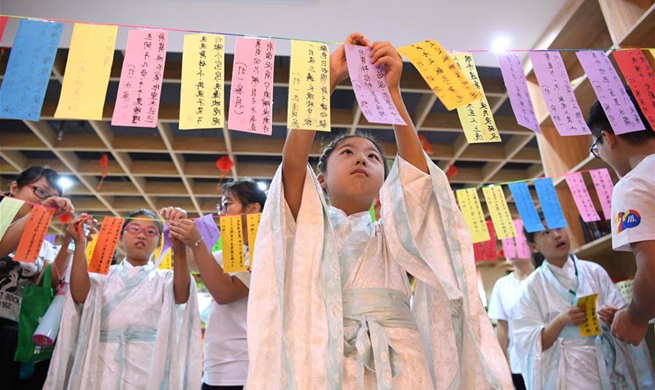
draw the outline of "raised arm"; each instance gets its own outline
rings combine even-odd
[[[282,178],[284,189],[284,196],[294,218],[297,218],[301,203],[307,164],[311,147],[315,136],[315,131],[299,130],[289,130],[283,151],[282,168]],[[344,47],[342,45],[330,55],[330,90],[332,94],[337,85],[348,77],[348,71]],[[365,37],[361,34],[357,33],[353,33],[346,39],[345,43],[365,46],[369,44]]]
[[[69,226],[68,231],[75,243],[75,249],[73,257],[73,261],[70,278],[70,289],[73,300],[77,303],[85,303],[90,289],[90,278],[88,274],[85,252],[86,242],[86,235],[84,227],[84,223],[92,217],[85,214],[82,214],[73,220]]]
[[[207,288],[215,301],[220,305],[231,303],[246,297],[249,292],[248,287],[240,280],[236,277],[225,273],[205,244],[201,239],[201,235],[193,221],[186,219],[170,223],[170,234],[191,248],[200,272]]]
[[[416,130],[405,106],[400,89],[400,81],[403,65],[402,58],[393,46],[388,42],[375,42],[371,45],[371,59],[374,65],[379,67],[382,66],[386,69],[386,78],[392,99],[401,116],[407,125],[393,125],[399,155],[408,162],[420,170],[427,173],[428,169],[423,149]]]

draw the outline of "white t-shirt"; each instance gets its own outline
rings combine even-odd
[[[206,327],[204,346],[204,369],[203,382],[211,386],[241,386],[246,384],[248,369],[247,326],[247,308],[248,296],[242,299],[225,305],[219,305],[212,298],[209,317]],[[251,272],[240,272],[229,274],[235,276],[249,288]],[[222,251],[212,253],[219,265],[223,266]],[[248,253],[246,249],[246,258],[248,258]]]
[[[655,154],[646,157],[617,183],[613,189],[611,209],[612,219],[612,237],[613,249],[619,251],[631,251],[630,243],[655,240]]]
[[[522,293],[525,287],[527,278],[522,280],[516,279],[514,272],[497,280],[493,288],[490,300],[488,314],[490,318],[494,319],[507,321],[508,325],[508,334],[509,342],[508,349],[511,371],[516,374],[521,373],[521,359],[517,356],[514,343],[512,323],[512,312]]]

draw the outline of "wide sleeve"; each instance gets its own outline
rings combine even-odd
[[[559,337],[547,351],[542,350],[541,333],[548,324],[548,319],[544,313],[547,313],[547,306],[548,294],[543,288],[537,275],[532,275],[528,281],[525,289],[513,310],[512,323],[514,342],[517,356],[521,357],[521,371],[526,381],[527,389],[538,390],[544,388],[544,379],[547,374],[556,377],[556,372],[552,372],[548,369],[550,362],[557,362],[561,350],[560,346],[562,341]],[[535,273],[540,273],[539,269]]]
[[[318,388],[341,389],[343,349],[343,314],[341,296],[340,268],[334,237],[327,214],[327,210],[320,186],[314,174],[308,166],[305,180],[300,210],[295,222],[284,197],[281,167],[272,182],[258,231],[251,277],[248,310],[249,389],[290,388]]]
[[[173,271],[155,270],[163,288],[163,303],[158,325],[154,351],[146,389],[151,390],[166,388],[176,389],[196,389],[201,387],[202,367],[202,343],[197,289],[195,279],[191,278],[188,302],[181,304],[175,304],[173,284]]]
[[[107,279],[106,275],[90,274],[90,288],[87,298],[83,304],[75,303],[69,290],[66,294],[63,313],[55,348],[49,368],[47,379],[44,385],[44,390],[51,390],[91,388],[99,388],[100,384],[96,383],[97,362],[102,303],[102,295]]]
[[[471,238],[455,199],[446,176],[426,155],[429,174],[422,172],[398,156],[388,178],[380,191],[381,207],[381,217],[387,248],[394,260],[419,280],[413,306],[413,310],[427,351],[432,374],[439,389],[452,387],[467,388],[513,388],[509,368],[495,336],[490,322],[479,298]]]

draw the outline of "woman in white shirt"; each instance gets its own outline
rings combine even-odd
[[[201,242],[201,236],[193,221],[187,219],[171,222],[170,234],[190,246],[204,282],[213,299],[210,308],[209,320],[206,327],[204,346],[204,361],[203,390],[242,390],[246,382],[248,369],[248,355],[246,331],[247,306],[250,283],[250,272],[224,273],[222,251],[211,254],[205,245],[195,245]],[[243,231],[246,232],[246,214],[261,212],[264,206],[266,195],[251,178],[227,183],[223,186],[223,200],[217,207],[219,216],[227,216],[242,215]],[[248,246],[247,235],[243,234],[247,262],[248,260]],[[179,209],[170,212],[183,212]]]

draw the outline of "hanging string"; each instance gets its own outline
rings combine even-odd
[[[533,182],[537,180],[544,179],[542,178],[529,178],[531,179],[526,179],[511,181],[492,183],[477,186],[473,187],[463,188],[456,190],[454,192],[472,189],[478,190],[487,187],[507,185],[516,183],[527,182]],[[587,169],[583,170],[579,170],[574,172],[569,173],[584,173],[592,171],[594,169]],[[598,168],[601,169],[603,168]]]
[[[236,37],[243,37],[258,38],[287,41],[302,41],[336,45],[340,45],[344,42],[336,41],[326,41],[274,36],[258,35],[200,30],[177,28],[140,25],[116,23],[90,22],[76,20],[55,18],[34,17],[0,14],[0,17],[6,17],[14,19],[56,22],[63,23],[75,23],[95,25],[114,26],[137,29],[154,29],[165,30],[171,32],[175,32],[201,34],[212,34]],[[548,51],[569,52],[592,51],[607,51],[607,48],[565,48],[561,49],[507,49],[502,51],[507,52],[533,52]],[[458,49],[456,50],[446,50],[450,53],[468,52],[469,53],[494,53],[498,51],[490,49],[470,49],[464,50]],[[640,48],[644,50],[650,50],[654,48]],[[618,50],[623,49],[618,46]]]
[[[166,219],[158,219],[139,217],[119,217],[125,220],[140,220],[145,221],[164,222],[170,222]],[[8,195],[0,194],[0,197],[5,197],[15,199],[34,206],[39,206],[50,209],[55,209],[53,208],[44,206],[40,204],[20,199],[14,198]],[[219,219],[222,217],[228,217],[243,216],[259,214],[261,213],[241,213],[239,214],[233,214],[221,216],[219,215],[213,215],[213,219]],[[94,217],[98,217],[98,219],[106,217],[107,215],[88,213],[84,213]],[[202,218],[203,217],[187,218],[186,219],[194,220]],[[74,215],[78,215],[77,213]]]

